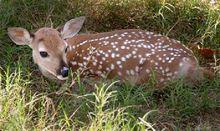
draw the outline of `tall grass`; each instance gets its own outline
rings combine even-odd
[[[27,89],[30,84],[30,80],[27,79],[25,80],[21,78],[21,71],[16,71],[12,72],[9,70],[3,72],[0,76],[1,93],[0,110],[1,111],[0,118],[0,129],[7,130],[57,130],[55,129],[69,130],[122,130],[120,129],[127,130],[142,129],[149,128],[154,129],[150,123],[146,124],[147,122],[142,118],[140,122],[135,116],[125,111],[130,107],[115,107],[116,95],[117,91],[111,91],[110,88],[115,84],[108,85],[104,84],[100,86],[96,86],[96,90],[92,93],[79,96],[80,95],[74,94],[67,94],[74,96],[75,101],[74,103],[85,100],[85,102],[79,103],[81,104],[70,107],[76,110],[69,110],[65,106],[65,98],[61,98],[61,100],[55,100],[49,97],[49,94],[41,93],[35,93],[33,94]],[[80,121],[81,113],[88,116],[88,120]],[[73,101],[67,100],[70,104]],[[55,105],[55,101],[57,101],[57,105]],[[85,105],[84,109],[80,109]],[[79,112],[78,116],[75,115]],[[79,111],[81,110],[86,112]],[[87,108],[87,110],[83,110]]]
[[[186,130],[203,130],[219,129],[220,107],[220,79],[217,75],[213,81],[204,81],[197,87],[190,87],[179,81],[174,82],[163,89],[155,89],[150,82],[141,86],[135,86],[128,83],[122,84],[111,82],[105,80],[101,82],[90,82],[93,89],[79,79],[77,79],[77,86],[73,90],[67,87],[71,82],[65,83],[62,88],[54,82],[46,79],[42,76],[37,67],[33,63],[31,56],[31,50],[27,47],[17,46],[10,41],[6,32],[7,27],[18,26],[28,29],[32,32],[43,26],[54,27],[62,26],[68,20],[78,16],[85,15],[87,19],[82,32],[100,32],[126,28],[138,28],[155,32],[180,40],[183,44],[198,43],[209,48],[218,49],[220,40],[220,6],[219,2],[213,5],[207,0],[186,0],[182,1],[172,0],[73,0],[24,0],[20,1],[8,0],[4,0],[0,2],[0,129],[5,130],[106,130]]]

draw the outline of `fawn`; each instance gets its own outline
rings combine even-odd
[[[25,29],[17,27],[8,28],[8,34],[13,42],[19,45],[29,45],[32,49],[32,53],[34,61],[39,67],[43,75],[50,78],[60,80],[67,80],[69,68],[74,72],[77,70],[84,70],[80,77],[90,76],[94,78],[106,77],[110,79],[116,77],[122,81],[126,80],[132,83],[137,84],[147,83],[154,73],[158,86],[164,85],[167,82],[181,77],[185,78],[188,82],[193,82],[202,79],[205,74],[211,74],[211,72],[205,70],[199,66],[197,60],[194,55],[193,52],[183,45],[178,41],[159,34],[156,34],[138,29],[127,29],[95,34],[85,34],[77,35],[81,28],[86,18],[82,16],[68,21],[64,26],[61,32],[52,28],[40,28],[36,33],[32,34]]]

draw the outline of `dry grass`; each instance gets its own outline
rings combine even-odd
[[[31,56],[31,50],[27,47],[23,47],[15,46],[8,38],[6,32],[6,27],[16,26],[20,26],[33,31],[43,26],[51,26],[56,27],[61,26],[66,21],[77,16],[85,15],[87,18],[83,31],[96,32],[100,32],[126,28],[138,28],[155,32],[180,40],[183,44],[198,43],[205,47],[216,49],[220,48],[220,4],[211,5],[208,0],[186,0],[182,1],[172,0],[86,0],[51,0],[47,1],[41,0],[25,0],[19,1],[9,0],[0,1],[0,57],[0,117],[0,129],[5,130],[74,130],[142,130],[146,129],[153,130],[204,130],[212,130],[220,128],[219,122],[220,96],[219,90],[220,80],[218,76],[212,81],[204,81],[199,87],[189,87],[180,81],[172,83],[163,90],[157,90],[149,84],[141,86],[132,86],[128,84],[117,84],[111,85],[108,81],[104,81],[99,84],[91,91],[86,90],[87,85],[78,80],[78,87],[74,92],[67,88],[68,82],[62,89],[55,83],[44,78],[33,63]]]

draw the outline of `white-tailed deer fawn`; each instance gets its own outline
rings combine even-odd
[[[130,29],[94,34],[77,35],[81,28],[86,17],[79,17],[69,21],[64,25],[63,29],[60,33],[56,29],[48,28],[42,28],[32,35],[26,30],[22,28],[8,28],[8,33],[10,37],[16,44],[21,45],[27,44],[33,49],[33,58],[36,64],[37,63],[43,74],[47,77],[61,80],[65,80],[68,75],[68,70],[70,66],[73,71],[80,70],[84,70],[82,77],[86,76],[97,77],[103,77],[112,78],[117,77],[121,80],[127,80],[133,83],[139,84],[147,82],[154,73],[158,85],[162,85],[166,82],[181,77],[183,77],[192,82],[193,81],[202,78],[206,71],[199,67],[197,60],[192,51],[188,49],[176,40],[168,38],[168,37],[137,29]]]

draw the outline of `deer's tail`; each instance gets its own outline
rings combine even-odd
[[[204,78],[209,78],[207,79],[211,80],[215,78],[215,73],[214,69],[204,67],[200,67],[200,69],[199,69],[202,74],[203,79]]]
[[[191,85],[197,85],[201,84],[201,82],[208,79],[209,80],[213,80],[215,78],[215,74],[214,70],[208,68],[202,67],[198,67],[197,69],[193,68],[194,69],[190,69],[190,73],[191,72],[189,76],[188,75],[187,79]]]

